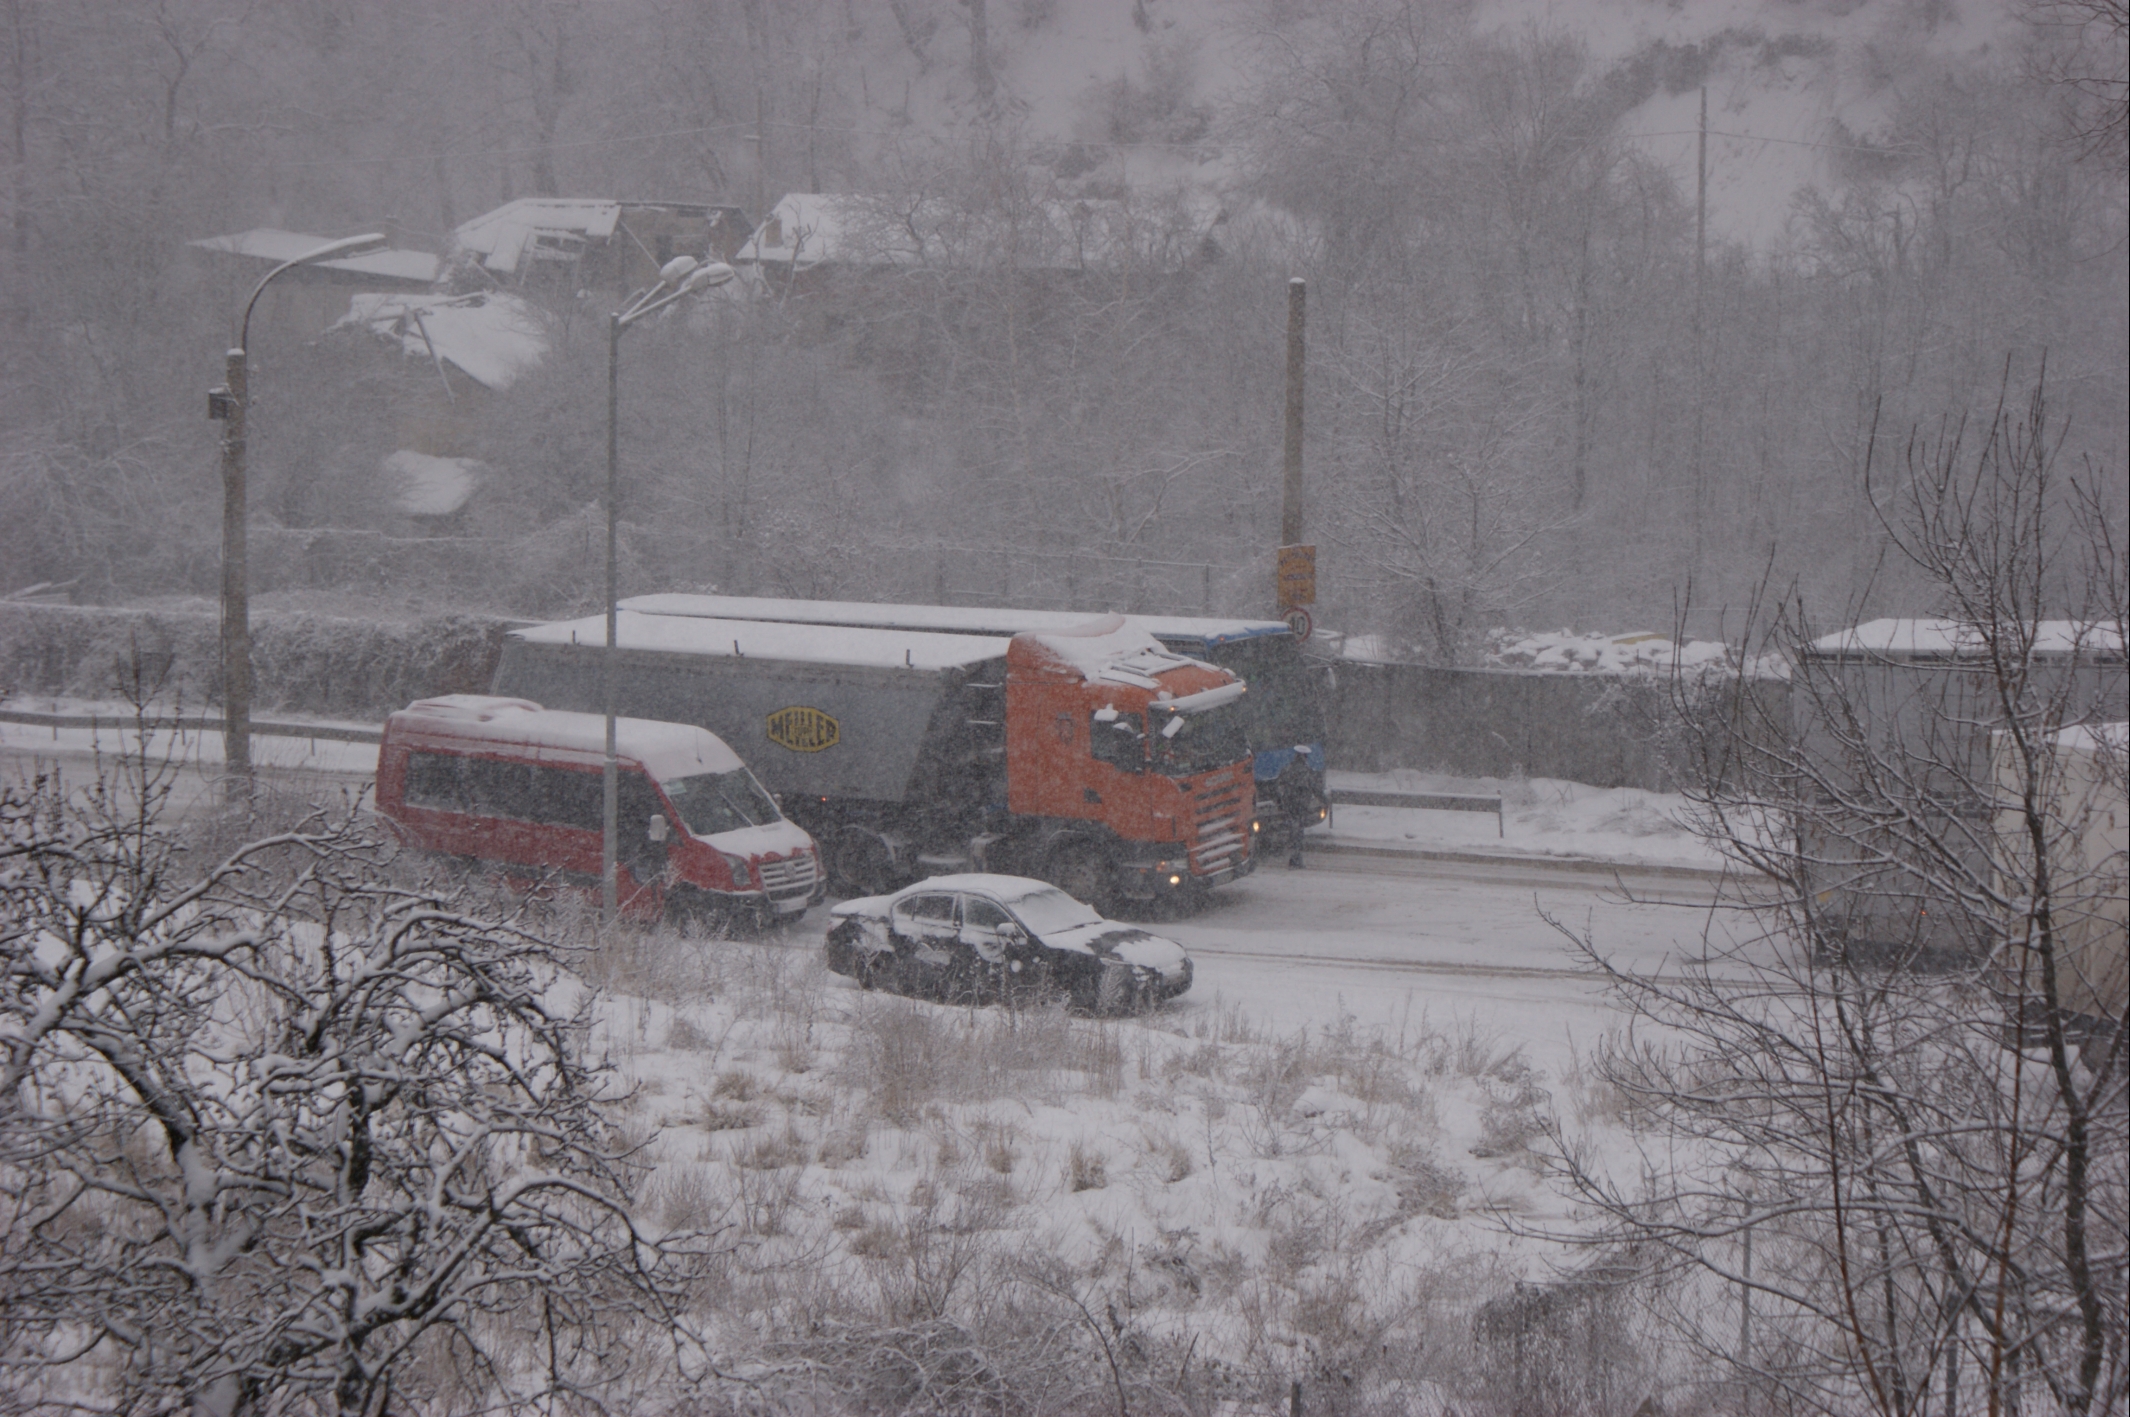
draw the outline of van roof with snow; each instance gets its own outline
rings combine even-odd
[[[502,746],[534,747],[546,758],[592,765],[604,764],[605,720],[600,714],[547,709],[531,700],[498,696],[460,694],[419,700],[389,717],[386,731],[463,742],[470,740]],[[619,716],[616,720],[616,755],[641,765],[655,780],[668,781],[706,773],[725,773],[742,767],[741,759],[717,736],[698,726]]]

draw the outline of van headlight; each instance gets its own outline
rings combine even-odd
[[[747,858],[721,853],[736,888],[742,890],[752,889],[754,884]]]

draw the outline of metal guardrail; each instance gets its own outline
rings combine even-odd
[[[1427,810],[1492,812],[1497,818],[1497,837],[1506,837],[1501,795],[1416,793],[1342,788],[1331,788],[1328,795],[1332,805],[1372,806]]]
[[[125,729],[144,727],[152,731],[193,731],[219,733],[223,727],[222,718],[201,716],[137,717],[133,715],[73,715],[0,709],[0,722],[52,728]],[[252,735],[374,744],[378,743],[381,729],[254,720],[251,725]]]

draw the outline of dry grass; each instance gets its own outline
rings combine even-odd
[[[660,1224],[721,1237],[697,1291],[698,1321],[764,1368],[737,1410],[764,1413],[949,1410],[944,1395],[980,1393],[1032,1414],[1119,1410],[1184,1412],[1283,1410],[1288,1383],[1300,1378],[1323,1412],[1490,1411],[1469,1325],[1473,1307],[1508,1287],[1473,1228],[1524,1171],[1551,1100],[1528,1061],[1470,1021],[1435,1028],[1423,1015],[1386,1034],[1344,1018],[1325,1028],[1276,1035],[1219,1000],[1127,1021],[1084,1020],[1055,1009],[955,1008],[831,984],[812,951],[774,944],[655,945],[646,937],[609,953],[608,980],[657,981],[656,1003],[615,1000],[608,1043],[665,1088],[644,1110],[666,1120],[645,1202]],[[1451,1163],[1476,1144],[1503,1154],[1474,1178]],[[1599,1118],[1602,1098],[1570,1088],[1570,1101]],[[868,1407],[884,1393],[919,1405]]]

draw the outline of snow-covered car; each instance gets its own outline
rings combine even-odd
[[[865,986],[962,1001],[1062,997],[1075,1007],[1100,1014],[1136,1011],[1189,989],[1193,965],[1181,945],[1130,925],[1112,921],[1046,881],[998,874],[959,874],[930,878],[891,894],[853,899],[834,906],[825,948],[829,967]]]

